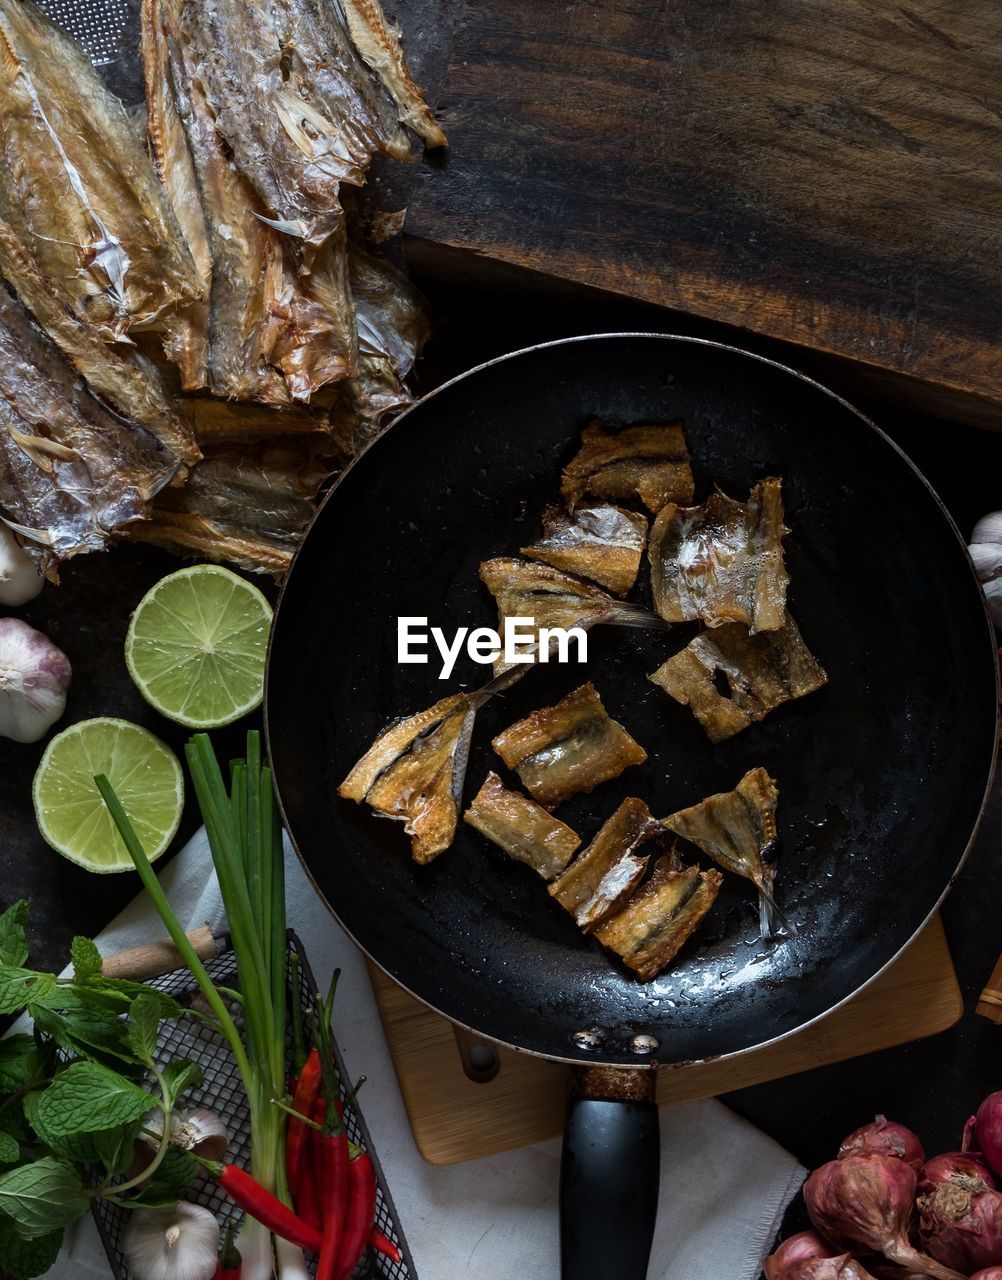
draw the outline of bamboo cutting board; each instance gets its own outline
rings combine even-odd
[[[477,1084],[465,1074],[453,1025],[405,992],[373,965],[369,968],[386,1035],[417,1146],[427,1162],[440,1165],[465,1161],[554,1137],[562,1130],[570,1069],[526,1054],[499,1048],[500,1069],[491,1080]],[[936,917],[904,955],[859,995],[818,1023],[781,1042],[719,1061],[660,1070],[657,1101],[664,1106],[721,1094],[932,1035],[951,1027],[964,1012],[961,994],[940,919]]]

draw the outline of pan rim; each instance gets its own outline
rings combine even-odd
[[[725,1061],[778,1044],[814,1026],[865,991],[900,959],[929,925],[947,897],[978,837],[992,789],[999,755],[1002,686],[993,621],[965,541],[953,517],[929,480],[901,447],[881,427],[849,401],[813,377],[775,359],[731,344],[694,336],[655,331],[627,330],[577,335],[534,344],[488,359],[454,376],[422,396],[367,445],[336,478],[311,519],[281,585],[268,640],[263,708],[265,742],[283,825],[307,878],[339,927],[370,963],[380,969],[389,979],[432,1012],[486,1042],[540,1059],[573,1067],[592,1065],[631,1070],[671,1070],[675,1067]],[[320,888],[298,843],[288,816],[273,755],[270,719],[270,688],[273,652],[284,600],[301,555],[316,524],[343,482],[371,449],[417,410],[457,384],[500,364],[555,347],[622,339],[636,339],[695,345],[746,358],[790,376],[824,394],[865,425],[898,456],[931,497],[959,547],[981,601],[985,640],[990,644],[994,673],[995,699],[992,749],[977,815],[958,862],[933,906],[902,945],[867,979],[828,1008],[788,1030],[736,1050],[678,1062],[640,1061],[634,1064],[601,1057],[601,1052],[578,1057],[555,1055],[500,1039],[447,1013],[411,989],[370,953],[347,927]]]

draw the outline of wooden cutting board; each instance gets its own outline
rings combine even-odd
[[[1002,23],[998,0],[630,0],[470,1],[442,42],[447,68],[422,66],[452,144],[447,155],[427,159],[407,222],[414,265],[475,280],[488,264],[507,264],[664,306],[852,361],[856,383],[889,385],[898,399],[988,426],[1002,422]],[[441,20],[442,0],[401,0],[401,18],[420,54],[427,8]]]
[[[425,1159],[434,1165],[462,1162],[550,1138],[561,1132],[567,1097],[569,1069],[529,1055],[498,1048],[499,1071],[487,1082],[474,1082],[464,1070],[463,1057],[478,1046],[475,1039],[423,1005],[371,965],[370,972],[386,1035],[417,1146]],[[921,1038],[950,1028],[963,1013],[962,999],[942,925],[938,915],[908,950],[864,991],[824,1019],[784,1041],[718,1061],[660,1070],[657,1101],[665,1106],[724,1093]]]

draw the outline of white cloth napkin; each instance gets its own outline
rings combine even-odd
[[[437,1168],[424,1163],[414,1144],[362,956],[333,921],[287,845],[288,919],[303,941],[320,988],[325,989],[334,967],[341,967],[336,1032],[350,1078],[365,1073],[364,1113],[421,1280],[554,1280],[559,1275],[557,1209],[560,1142],[556,1140],[458,1165]],[[807,1173],[788,1152],[722,1105],[710,1099],[662,1112],[662,1171],[659,1213],[648,1280],[755,1280],[785,1211]],[[207,923],[221,930],[223,914],[204,832],[199,832],[167,867],[160,879],[181,922],[189,929]],[[108,1279],[109,1270],[93,1223],[87,1218],[76,1227],[50,1276],[58,1280]],[[118,952],[164,934],[160,919],[143,892],[96,939],[104,955]]]

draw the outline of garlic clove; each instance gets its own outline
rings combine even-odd
[[[38,741],[64,712],[72,668],[66,655],[44,635],[19,619],[8,617],[0,619],[0,735],[24,743]]]
[[[996,627],[1002,629],[1002,578],[997,578],[982,584],[992,617]]]
[[[205,1108],[199,1108],[189,1111],[176,1113],[172,1125],[171,1141],[205,1159],[220,1160],[229,1146],[230,1138],[225,1125],[217,1114]]]
[[[980,519],[975,526],[970,538],[971,544],[1002,544],[1002,511],[996,511],[987,514]]]
[[[220,1227],[214,1215],[202,1206],[183,1201],[170,1209],[141,1209],[133,1211],[125,1234],[123,1250],[129,1270],[139,1280],[210,1280],[215,1274],[220,1241]]]
[[[980,580],[985,582],[1002,575],[1002,544],[972,543],[968,549]]]
[[[34,599],[42,590],[44,579],[36,563],[20,544],[11,529],[0,519],[0,604],[16,607]]]

